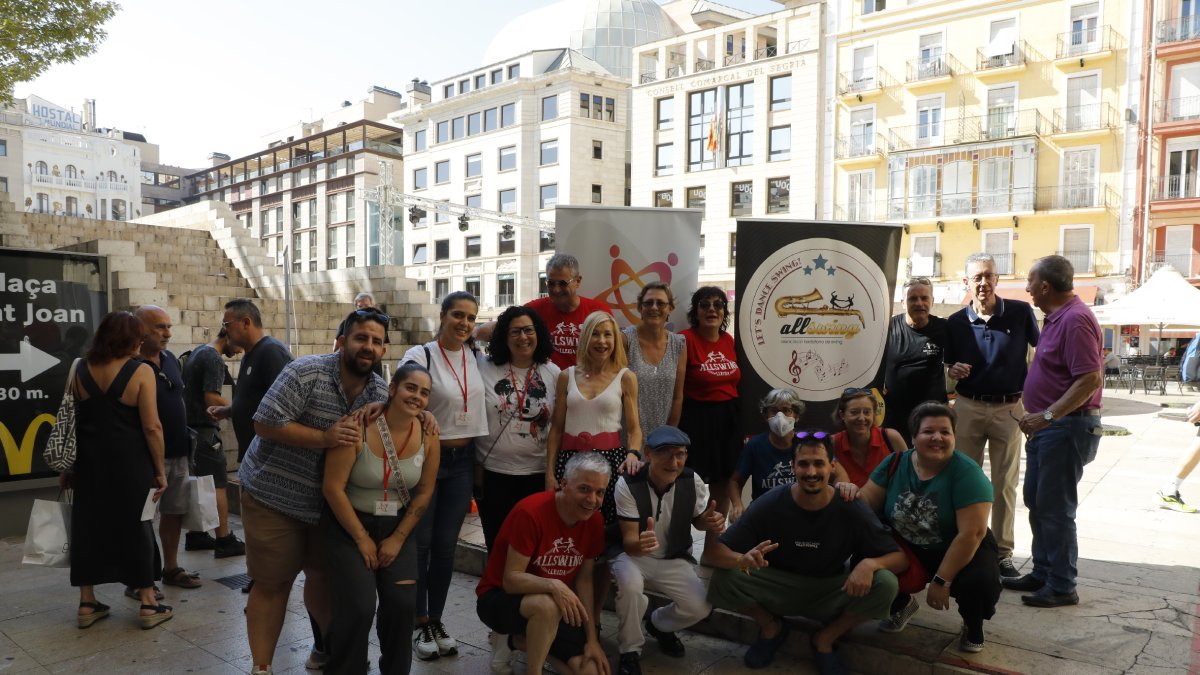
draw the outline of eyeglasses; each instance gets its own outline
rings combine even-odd
[[[996,274],[992,273],[982,273],[969,278],[970,281],[975,284],[979,284],[985,282],[995,282],[998,278]]]
[[[531,337],[536,335],[536,330],[534,326],[531,325],[522,327],[512,328],[508,331],[508,336],[514,338],[522,336],[522,335]]]
[[[798,440],[802,440],[810,438],[821,441],[831,437],[831,434],[824,431],[802,431],[796,433],[795,436]]]
[[[575,278],[567,280],[554,280],[548,279],[546,282],[548,288],[555,289],[560,288],[564,289],[569,287],[570,284],[576,280]]]
[[[873,391],[869,388],[862,388],[850,387],[843,390],[843,397],[850,396],[868,395],[873,396]]]
[[[222,321],[220,325],[222,330],[227,330],[229,325],[234,322],[232,321]]]
[[[651,299],[647,300],[643,300],[640,304],[644,307],[657,308],[668,307],[670,303],[668,301],[655,299]]]
[[[159,371],[157,374],[158,379],[165,383],[169,391],[173,391],[174,385],[171,379],[163,372]]]
[[[723,310],[728,306],[723,300],[702,300],[696,304],[697,308],[701,310],[719,309]]]

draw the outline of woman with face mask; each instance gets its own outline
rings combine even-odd
[[[805,405],[793,389],[772,389],[759,403],[760,412],[769,430],[751,438],[746,444],[731,478],[729,486],[730,503],[729,522],[735,521],[744,510],[742,495],[745,482],[751,481],[751,495],[754,500],[777,485],[790,485],[794,480],[791,464],[797,441],[794,432],[796,422],[804,413]]]

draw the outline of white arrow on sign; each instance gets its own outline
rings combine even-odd
[[[55,366],[60,362],[58,358],[35,347],[25,341],[21,341],[19,354],[6,354],[0,355],[0,371],[20,370],[21,374],[21,381],[25,382],[45,371]]]

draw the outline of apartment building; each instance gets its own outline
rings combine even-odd
[[[962,300],[963,259],[972,252],[985,251],[996,257],[1001,294],[1021,295],[1027,270],[1035,258],[1056,252],[1071,259],[1086,300],[1123,279],[1132,264],[1133,213],[1121,205],[1135,196],[1132,166],[1138,92],[1126,84],[1137,79],[1140,36],[1129,42],[1135,3],[1119,0],[1020,0],[1015,2],[943,0],[839,0],[835,22],[836,68],[830,75],[835,104],[826,111],[834,160],[826,167],[829,215],[837,219],[893,222],[903,224],[901,274],[932,278],[937,300],[956,304]]]

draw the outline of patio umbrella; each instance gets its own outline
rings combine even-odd
[[[1174,268],[1168,265],[1161,268],[1136,290],[1106,305],[1094,306],[1092,310],[1102,325],[1156,325],[1159,332],[1159,343],[1162,344],[1162,333],[1164,329],[1184,329],[1200,327],[1200,290],[1193,286]]]

